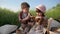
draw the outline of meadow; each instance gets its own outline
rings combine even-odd
[[[20,23],[18,19],[18,15],[20,11],[20,10],[16,12],[16,13],[6,8],[2,9],[0,6],[0,26],[7,24],[16,25],[20,26]],[[48,18],[52,18],[51,17],[55,19],[60,22],[60,4],[57,4],[57,5],[48,10],[47,9],[45,14]],[[36,14],[35,10],[30,10],[30,13],[33,15],[31,16],[36,16]]]

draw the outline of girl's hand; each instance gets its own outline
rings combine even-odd
[[[52,22],[53,18],[51,18],[47,21],[50,23]]]

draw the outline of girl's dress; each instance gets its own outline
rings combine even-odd
[[[30,31],[29,34],[44,34],[44,27],[42,25],[38,25],[37,22]]]

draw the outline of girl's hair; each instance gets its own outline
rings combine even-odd
[[[21,8],[30,8],[30,6],[27,2],[23,2],[22,4],[21,2]]]
[[[45,16],[43,12],[36,8],[36,12],[40,13],[41,11],[43,18]]]

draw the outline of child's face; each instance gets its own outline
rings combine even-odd
[[[40,10],[36,9],[36,12],[37,16],[42,16],[42,12]]]
[[[29,8],[25,8],[21,10],[24,12],[25,13],[29,12]]]
[[[36,12],[37,16],[42,16],[42,13],[40,12]]]

